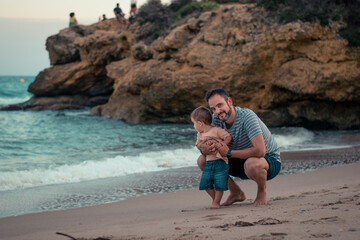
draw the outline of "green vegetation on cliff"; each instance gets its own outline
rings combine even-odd
[[[259,0],[258,4],[270,12],[270,15],[277,16],[280,22],[285,23],[300,20],[304,22],[308,22],[319,21],[322,26],[328,25],[332,21],[342,20],[347,24],[347,28],[341,30],[339,35],[348,40],[350,46],[360,46],[360,0]]]
[[[149,0],[139,10],[137,20],[141,26],[146,23],[152,23],[151,27],[143,36],[145,42],[149,43],[161,36],[166,35],[171,27],[176,22],[192,14],[196,16],[202,12],[216,8],[218,4],[231,3],[256,3],[260,6],[264,7],[269,13],[269,17],[277,17],[280,22],[287,23],[299,20],[306,22],[310,22],[319,21],[322,26],[328,25],[332,21],[343,20],[348,26],[339,32],[342,37],[348,40],[350,46],[360,46],[360,16],[359,12],[360,6],[360,0],[211,0],[213,1],[205,0],[200,1],[192,0],[174,0],[168,5],[163,5],[160,0]]]
[[[198,15],[202,12],[210,10],[216,8],[219,4],[215,1],[203,1],[199,2],[194,0],[174,0],[168,5],[163,5],[160,0],[148,0],[148,2],[141,7],[140,6],[136,20],[141,26],[147,23],[152,23],[151,27],[143,36],[143,40],[147,43],[149,43],[161,36],[166,35],[173,24],[191,14]]]

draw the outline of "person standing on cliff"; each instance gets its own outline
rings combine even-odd
[[[136,0],[131,0],[130,9],[131,7],[130,13],[130,17],[131,17],[135,18],[136,16],[137,4]]]
[[[78,24],[77,19],[75,17],[75,13],[73,12],[70,13],[69,27],[74,26]]]
[[[218,151],[222,156],[227,156],[229,160],[229,175],[243,179],[251,179],[257,183],[257,195],[253,205],[262,205],[267,204],[267,196],[266,181],[276,177],[280,171],[281,167],[280,151],[277,144],[266,125],[261,120],[252,110],[245,108],[234,106],[232,100],[224,89],[214,89],[207,92],[205,98],[213,114],[212,126],[219,127],[225,129],[232,137],[232,141],[227,145],[218,143],[206,144],[206,141],[199,143],[198,147],[202,154],[198,159],[198,165],[201,170],[205,167],[206,160],[205,156]],[[225,206],[230,205],[236,202],[240,202],[246,200],[246,195],[230,176],[228,182],[228,186],[230,193],[227,199],[222,205]]]
[[[114,14],[117,20],[122,24],[126,24],[126,22],[125,15],[120,7],[119,3],[117,3],[116,6],[113,11],[114,11]]]

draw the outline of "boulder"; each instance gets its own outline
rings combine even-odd
[[[76,62],[67,64],[53,66],[39,73],[34,82],[29,85],[28,91],[39,97],[45,96],[47,97],[64,95],[68,96],[82,94],[80,95],[91,96],[107,95],[112,94],[113,80],[107,77],[103,68],[101,68],[81,62]]]
[[[78,49],[74,42],[75,39],[84,35],[84,30],[85,26],[81,25],[77,25],[69,28],[66,28],[60,31],[59,34],[53,35],[47,38],[46,43],[46,49],[49,53],[50,63],[52,65],[56,65],[69,63],[80,60],[79,50]]]
[[[78,25],[66,28],[62,30],[57,34],[51,36],[47,38],[46,43],[46,49],[49,53],[50,63],[52,65],[57,65],[69,63],[76,61],[80,61],[80,55],[78,46],[75,43],[75,39],[93,34],[95,32],[100,30],[101,31],[114,32],[118,31],[121,27],[120,23],[114,19],[108,19],[110,20],[103,21],[93,24],[89,26],[82,25]]]
[[[153,53],[149,47],[142,42],[141,42],[134,45],[131,50],[132,54],[132,55],[135,59],[142,60],[148,60],[152,58],[153,57]]]
[[[80,55],[81,60],[91,65],[100,65],[104,66],[111,62],[123,59],[130,56],[130,48],[135,42],[131,33],[126,31],[112,31],[98,30],[92,34],[82,37],[78,37],[73,43],[78,47]]]

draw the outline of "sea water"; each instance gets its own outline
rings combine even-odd
[[[146,194],[178,191],[196,187],[199,181],[200,172],[195,163],[200,152],[194,147],[196,132],[191,124],[132,124],[90,115],[90,108],[82,110],[44,111],[0,111],[0,217],[4,217],[36,212],[65,209],[113,202]],[[355,131],[312,131],[302,128],[270,128],[282,151],[344,147],[355,143],[343,140],[342,136],[351,135]],[[0,107],[22,102],[31,98],[32,94],[27,91],[28,86],[36,78],[29,76],[0,76]],[[296,169],[286,169],[282,173],[298,171]]]

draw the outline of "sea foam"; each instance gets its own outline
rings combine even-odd
[[[26,101],[30,99],[30,97],[14,97],[8,98],[4,97],[0,97],[0,106],[6,106],[8,105],[21,103]]]
[[[300,149],[298,148],[303,148],[304,145],[308,144],[314,139],[315,135],[313,132],[308,130],[304,128],[297,128],[293,127],[295,128],[284,128],[284,132],[283,130],[282,132],[280,128],[280,133],[274,133],[273,135],[278,144],[279,147],[282,151]]]
[[[199,156],[199,152],[195,147],[188,149],[179,149],[153,152],[143,153],[133,156],[119,156],[99,161],[85,161],[78,164],[70,165],[53,166],[46,169],[36,169],[12,172],[2,172],[0,176],[0,191],[28,188],[47,185],[78,182],[82,181],[122,176],[130,174],[158,171],[174,168],[192,166],[196,166],[196,160]]]

